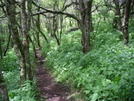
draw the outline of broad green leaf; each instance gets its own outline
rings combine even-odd
[[[98,93],[94,93],[92,97],[91,101],[96,101],[98,97]]]

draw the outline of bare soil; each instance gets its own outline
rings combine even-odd
[[[46,62],[42,55],[40,54],[40,50],[39,48],[36,52],[36,53],[38,59],[37,64],[38,62],[38,68],[36,70],[36,75],[37,87],[39,91],[39,97],[38,101],[75,101],[75,100],[71,98],[69,99],[67,98],[69,97],[67,97],[70,92],[71,94],[69,87],[64,86],[61,84],[56,84],[55,80],[54,79],[51,75],[51,74],[50,70],[46,69],[44,65],[45,61]]]

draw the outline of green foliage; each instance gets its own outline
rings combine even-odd
[[[36,101],[35,98],[36,93],[35,89],[35,85],[31,86],[31,82],[33,85],[33,82],[27,81],[22,85],[22,87],[18,89],[12,90],[9,92],[10,101]]]
[[[0,68],[4,71],[11,71],[19,68],[18,64],[16,63],[18,63],[17,58],[14,52],[12,51],[14,50],[10,50],[5,57],[1,60],[0,61]]]
[[[7,72],[3,72],[4,74],[5,81],[7,82],[8,92],[9,97],[10,101],[36,101],[35,98],[36,93],[35,88],[35,83],[30,81],[26,81],[20,88],[19,81],[20,83],[19,78],[19,71],[15,70],[14,70]],[[34,85],[31,85],[32,84]]]
[[[50,50],[50,46],[49,43],[44,42],[45,44],[41,47],[43,47],[41,51],[41,53],[42,55],[43,53],[45,58],[47,56],[47,52],[51,51]]]
[[[133,64],[134,58],[134,47],[130,46],[131,47],[125,46],[121,43],[119,38],[120,34],[120,32],[115,31],[111,31],[107,33],[101,32],[102,33],[93,33],[92,37],[94,37],[94,38],[91,43],[95,43],[95,44],[92,51],[84,55],[81,51],[81,46],[79,42],[81,40],[73,37],[78,37],[80,34],[77,32],[74,34],[63,35],[62,41],[63,42],[61,46],[54,46],[57,48],[51,48],[51,49],[47,54],[48,65],[52,70],[55,76],[57,76],[57,82],[65,82],[69,84],[70,84],[73,89],[76,88],[80,91],[85,101],[133,101],[134,99],[133,95],[134,93],[134,74],[133,76],[134,68],[134,62]]]
[[[3,71],[3,73],[5,80],[6,81],[9,92],[12,90],[20,88],[19,87],[19,72],[21,71],[17,70],[14,70],[10,71]]]
[[[36,91],[35,90],[35,82],[31,81],[26,81],[20,88],[20,71],[17,63],[17,61],[18,63],[17,58],[14,52],[12,51],[14,50],[10,50],[7,54],[6,58],[5,56],[4,59],[0,60],[0,67],[2,67],[3,72],[2,70],[6,83],[7,83],[8,93],[10,101],[36,101],[35,98]]]

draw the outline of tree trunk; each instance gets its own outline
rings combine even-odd
[[[8,50],[10,43],[11,37],[11,33],[9,33],[8,41],[6,47],[4,51],[4,55],[5,57]]]
[[[16,16],[15,12],[16,14],[16,11],[15,0],[5,0],[7,14],[9,26],[9,30],[10,29],[13,41],[13,43],[16,43],[17,47],[20,51],[21,55],[25,54],[23,53],[23,49],[21,41],[19,38],[20,37],[19,34],[17,24],[16,18],[17,20]]]
[[[23,66],[25,67],[21,68],[21,72],[22,72],[20,76],[22,78],[21,81],[30,80],[32,80],[32,70],[30,61],[29,46],[29,40],[28,33],[30,26],[30,24],[29,19],[30,21],[29,17],[28,19],[30,12],[26,13],[26,2],[27,1],[27,5],[28,8],[30,4],[30,2],[28,2],[27,0],[21,0],[23,1],[20,3],[21,13],[21,30],[23,38],[23,43],[22,41],[23,49],[24,54],[22,55],[23,59],[23,63],[24,65]],[[26,77],[25,79],[23,78]],[[24,71],[26,72],[23,72]]]
[[[79,25],[82,32],[82,41],[81,39],[82,45],[82,49],[83,53],[86,53],[90,51],[91,49],[90,38],[90,34],[92,30],[92,24],[91,17],[92,11],[91,13],[92,5],[92,0],[87,0],[86,2],[82,0],[79,0],[80,11],[81,17],[81,21]]]
[[[3,75],[1,69],[0,71],[0,101],[9,101],[8,93],[6,83],[5,83]]]
[[[52,22],[52,35],[55,38],[58,45],[60,45],[60,38],[58,38],[58,35],[57,35],[58,34],[59,19],[58,16],[56,16],[56,14],[53,14],[53,19],[52,19],[53,22]],[[59,2],[57,1],[55,1],[53,6],[53,10],[55,10],[58,9]],[[56,34],[57,33],[57,34]]]
[[[34,42],[30,36],[28,36],[29,39],[32,44],[33,49],[35,57],[36,58],[37,58],[36,53],[36,48]]]
[[[131,6],[131,1],[133,0],[127,0],[125,5],[124,12],[123,22],[122,27],[123,38],[123,42],[126,46],[128,44],[129,40],[128,28],[129,22],[130,13],[131,9],[130,10]]]
[[[3,53],[2,46],[2,42],[0,38],[0,59],[4,58],[3,57]]]
[[[38,30],[37,34],[36,32],[37,36],[38,44],[40,48],[41,48],[39,36],[39,33],[43,36],[46,42],[49,43],[49,42],[45,34],[42,32],[40,23],[41,23],[40,19],[40,15],[37,16],[36,26]],[[38,8],[38,12],[40,12],[40,8]]]
[[[9,26],[9,28],[11,32],[13,42],[15,49],[15,51],[20,61],[21,72],[20,74],[21,84],[23,84],[25,80],[32,80],[32,76],[31,73],[32,73],[30,61],[29,50],[29,44],[28,35],[29,25],[30,27],[29,22],[30,17],[29,19],[26,18],[30,16],[28,15],[26,15],[25,0],[22,0],[21,4],[20,2],[21,12],[21,31],[20,31],[22,35],[20,36],[23,36],[21,40],[20,37],[18,29],[19,29],[17,25],[18,25],[17,21],[15,20],[17,19],[16,16],[16,0],[5,0],[5,3],[7,14]],[[28,2],[27,4],[29,4]]]
[[[52,28],[53,32],[52,30],[52,36],[54,36],[54,38],[55,38],[58,45],[60,45],[60,40],[57,35],[56,33],[58,33],[58,18],[54,17],[53,18],[53,30]]]
[[[8,19],[8,23],[10,31],[12,36],[12,40],[14,45],[14,47],[16,54],[18,57],[20,61],[20,68],[23,68],[24,64],[23,66],[22,56],[24,55],[22,43],[20,39],[19,40],[19,36],[20,38],[17,25],[16,17],[16,13],[15,15],[16,11],[15,0],[5,0],[7,15]],[[24,75],[25,71],[23,71],[23,73]],[[26,77],[23,78],[26,79]]]
[[[118,0],[113,0],[114,3],[116,7],[115,8],[116,12],[115,10],[115,16],[113,20],[113,28],[116,28],[117,27],[119,31],[122,31],[122,25],[121,18],[121,14],[119,2]]]

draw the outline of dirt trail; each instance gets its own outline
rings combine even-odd
[[[37,63],[38,61],[38,68],[36,69],[36,73],[37,87],[39,90],[40,94],[39,94],[41,99],[38,100],[41,101],[75,101],[71,99],[67,99],[67,93],[68,93],[71,91],[67,88],[69,87],[66,87],[60,84],[56,84],[54,80],[54,78],[52,78],[49,70],[45,69],[44,65],[45,61],[41,54],[40,55],[40,51],[39,48],[36,52],[36,54],[38,59]]]

